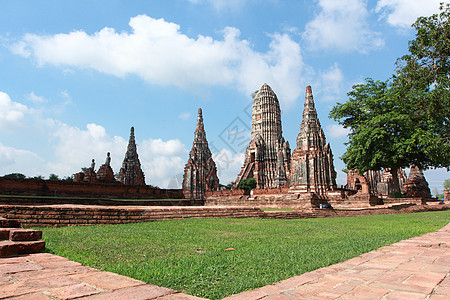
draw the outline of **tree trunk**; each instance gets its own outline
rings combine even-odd
[[[391,170],[390,170],[393,180],[393,186],[394,194],[397,193],[401,193],[400,188],[398,174],[398,169],[397,167],[395,168],[391,168]]]

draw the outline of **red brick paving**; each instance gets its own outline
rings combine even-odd
[[[226,300],[251,300],[262,299],[266,300],[315,299],[428,299],[433,300],[450,299],[450,223],[439,231],[399,242],[362,255],[341,263],[297,276],[270,285],[227,297]],[[127,299],[189,300],[202,299],[170,289],[146,284],[140,281],[123,276],[86,267],[62,257],[45,253],[40,253],[0,259],[0,299],[31,300],[90,299]]]
[[[249,300],[264,299],[367,299],[428,299],[433,300],[450,299],[450,223],[443,228],[435,232],[406,240],[378,249],[341,263],[297,276],[288,279],[268,286],[248,291],[225,298],[229,300],[245,299]],[[271,285],[278,289],[270,289]]]

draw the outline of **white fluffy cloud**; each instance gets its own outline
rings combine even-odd
[[[218,176],[221,184],[227,185],[229,182],[235,181],[243,165],[245,157],[245,153],[237,153],[233,155],[233,153],[227,149],[222,149],[218,152],[213,154],[213,159],[216,163]]]
[[[333,124],[331,124],[326,127],[327,137],[338,139],[345,137],[350,133],[350,130],[347,128],[342,127],[344,126]]]
[[[146,176],[146,184],[156,185],[162,188],[180,188],[185,164],[188,157],[188,152],[184,145],[180,140],[176,139],[165,141],[158,139],[148,139],[150,140],[145,140],[139,145],[138,151],[143,170]]]
[[[17,149],[10,147],[4,145],[0,143],[0,168],[3,174],[1,175],[12,173],[23,173],[28,176],[33,176],[40,175],[43,170],[41,169],[44,162],[44,160],[36,154],[30,151]]]
[[[385,18],[390,25],[400,27],[407,28],[411,26],[416,20],[420,16],[429,16],[439,11],[440,2],[445,2],[442,0],[413,0],[415,1],[407,0],[379,0],[375,10],[377,13],[381,13],[383,18]]]
[[[191,113],[190,113],[184,112],[186,113],[182,113],[177,117],[183,120],[187,120],[191,117]]]
[[[27,95],[27,98],[34,103],[39,104],[46,102],[48,101],[44,98],[44,97],[36,95],[33,91],[31,93]]]
[[[88,123],[85,130],[56,121],[53,126],[54,130],[51,136],[54,150],[53,159],[47,163],[49,168],[55,174],[67,176],[80,171],[82,167],[89,167],[92,159],[95,159],[97,167],[104,163],[106,157],[106,153],[110,152],[112,157],[111,164],[115,172],[119,171],[123,157],[126,151],[127,142],[124,138],[116,136],[112,137],[107,134],[105,128],[99,125]]]
[[[213,6],[216,10],[221,11],[225,9],[230,9],[235,10],[241,7],[245,4],[246,0],[190,0],[188,1],[194,4],[196,4],[207,3]]]
[[[11,47],[14,53],[27,57],[34,57],[40,65],[49,64],[64,67],[91,68],[101,72],[121,77],[131,74],[136,74],[151,84],[172,85],[186,88],[192,85],[216,85],[233,86],[248,94],[260,87],[263,82],[268,82],[279,94],[280,101],[290,105],[299,95],[300,91],[299,87],[304,66],[299,45],[286,34],[270,34],[271,40],[268,52],[259,52],[254,50],[248,41],[239,38],[241,32],[235,28],[228,27],[223,30],[223,39],[217,40],[211,37],[202,35],[192,38],[182,33],[179,25],[162,19],[155,19],[145,15],[139,15],[130,19],[131,32],[117,32],[112,28],[106,27],[91,35],[83,31],[77,31],[46,36],[33,34],[26,34],[23,39]]]
[[[51,169],[53,173],[65,175],[69,175],[79,171],[81,167],[89,167],[92,158],[96,159],[96,170],[104,163],[107,151],[111,153],[111,166],[116,173],[119,172],[127,147],[128,141],[121,137],[108,135],[104,127],[96,124],[88,124],[84,130],[64,124],[56,122],[54,137],[54,161],[48,163],[48,169]],[[136,137],[137,149],[142,168],[146,177],[146,183],[164,188],[168,186],[171,179],[178,174],[183,172],[183,168],[187,158],[187,151],[184,145],[177,139],[165,141],[158,139],[139,140],[139,132],[135,132]]]
[[[317,0],[320,10],[313,20],[308,23],[303,34],[303,38],[307,41],[312,49],[327,49],[329,50],[366,52],[372,49],[376,49],[384,46],[384,42],[379,33],[370,30],[367,23],[368,12],[365,1],[361,0]]]
[[[12,101],[9,96],[9,95],[3,92],[0,92],[0,129],[5,130],[11,130],[18,127],[22,126],[25,115],[30,111],[28,107],[20,103]]]
[[[89,167],[93,158],[96,163],[96,171],[105,161],[107,151],[111,153],[111,166],[115,173],[119,172],[127,148],[128,140],[118,136],[109,136],[104,127],[96,124],[87,124],[85,129],[71,126],[55,120],[46,120],[46,124],[52,149],[50,153],[46,153],[45,158],[26,150],[20,150],[0,144],[0,168],[3,174],[18,172],[23,173],[27,176],[43,175],[47,176],[51,173],[55,173],[61,177],[68,176],[80,171],[82,167]],[[149,139],[140,141],[137,139],[137,148],[142,168],[146,177],[146,183],[164,188],[168,187],[170,182],[174,177],[183,175],[183,169],[187,159],[188,153],[184,145],[178,139],[165,141],[158,139]],[[180,188],[181,180],[171,188]],[[136,132],[138,138],[140,133]]]
[[[345,83],[344,76],[342,71],[336,63],[327,70],[319,74],[319,87],[321,94],[321,101],[336,102],[341,96],[342,98],[342,93],[347,87]]]

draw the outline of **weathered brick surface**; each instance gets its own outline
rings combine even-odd
[[[3,218],[4,217],[0,217],[0,227],[3,228],[19,228],[20,226],[20,222],[19,220]]]
[[[16,242],[7,240],[9,241],[0,241],[0,257],[7,257],[18,254],[37,253],[41,252],[45,250],[45,241],[26,241]]]
[[[14,205],[0,205],[0,214],[5,215],[9,218],[21,218],[23,226],[27,227],[36,226],[46,227],[51,226],[59,226],[105,224],[119,224],[145,222],[151,221],[190,218],[267,218],[290,219],[325,217],[339,217],[380,214],[392,214],[442,210],[450,209],[450,204],[440,205],[412,205],[407,204],[388,207],[345,210],[318,209],[307,211],[264,211],[260,208],[250,207],[220,207],[214,206],[192,207],[157,207],[119,206],[115,207],[88,205],[48,205],[36,206]]]
[[[45,253],[23,255],[14,259],[0,259],[0,298],[27,299],[51,299],[55,300],[70,299],[119,299],[123,300],[138,299],[155,299],[159,297],[173,295],[170,299],[202,299],[177,292],[172,289],[145,284],[144,282],[127,277],[86,267],[62,257]]]
[[[39,196],[56,196],[98,198],[147,199],[178,199],[182,200],[184,196],[181,190],[177,189],[156,189],[149,186],[132,186],[119,183],[93,183],[57,181],[51,180],[25,179],[6,178],[0,177],[0,190],[2,195],[16,195]]]
[[[42,231],[38,230],[26,229],[12,229],[14,230],[10,230],[10,234],[9,239],[12,241],[36,241],[41,239],[42,237]]]

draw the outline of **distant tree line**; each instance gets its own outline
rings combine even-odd
[[[11,173],[3,176],[4,178],[8,178],[27,179],[33,179],[44,180],[45,178],[44,176],[40,175],[39,175],[32,177],[28,177],[25,175],[21,173]],[[52,173],[51,175],[50,173],[48,180],[55,180],[72,182],[74,177],[73,175],[71,176],[66,176],[61,178],[57,175]]]

